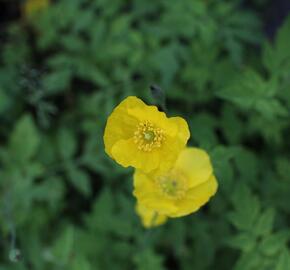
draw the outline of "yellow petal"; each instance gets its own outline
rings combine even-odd
[[[161,214],[165,214],[174,212],[178,209],[175,206],[173,201],[163,196],[160,192],[154,180],[148,175],[137,169],[134,174],[134,190],[133,194],[137,199],[138,202],[148,208],[153,209],[157,212]]]
[[[201,204],[205,203],[208,199],[216,193],[218,187],[218,183],[215,176],[213,175],[212,174],[208,181],[205,182],[195,187],[190,189],[187,193],[187,197],[190,198],[191,198],[201,203]]]
[[[146,105],[142,107],[138,107],[130,108],[128,111],[129,115],[131,115],[137,118],[142,122],[143,121],[148,121],[162,129],[169,136],[175,136],[178,131],[178,126],[169,119],[164,112],[160,112],[156,106],[150,106]]]
[[[137,204],[136,207],[136,211],[137,213],[140,217],[142,221],[143,226],[146,228],[148,228],[158,226],[163,224],[167,221],[167,217],[165,215],[159,214],[155,211],[145,207],[145,206],[141,204]]]
[[[174,200],[167,198],[158,192],[154,192],[154,193],[147,194],[143,196],[137,197],[138,201],[142,204],[151,209],[153,209],[157,212],[164,215],[169,216],[174,213],[178,210],[178,208],[175,204]]]
[[[178,136],[181,141],[183,141],[187,142],[190,136],[190,133],[189,128],[187,123],[183,118],[179,117],[172,117],[168,119],[178,127]]]
[[[207,203],[212,196],[216,193],[218,185],[216,178],[212,175],[209,179],[209,180],[194,188],[188,191],[186,196],[185,199],[181,200],[177,202],[178,211],[168,216],[173,217],[179,217],[184,216],[197,211],[202,206]]]
[[[140,170],[135,170],[133,177],[134,181],[133,180],[134,189],[133,194],[137,199],[140,204],[144,197],[146,199],[149,195],[154,194],[157,192],[156,185],[154,181],[155,180],[152,180],[148,174],[146,174]]]
[[[111,151],[114,158],[118,163],[125,167],[132,166],[137,169],[141,169],[145,172],[147,172],[151,171],[155,169],[159,166],[160,158],[160,157],[157,151],[148,152],[140,151],[137,147],[132,138],[131,139],[125,140],[120,140],[114,144]]]
[[[134,181],[133,183],[134,187],[134,192],[149,193],[151,193],[155,191],[156,187],[154,181],[151,180],[148,175],[139,170],[135,170],[133,177]]]
[[[192,200],[188,199],[183,199],[185,200],[180,200],[178,203],[178,207],[176,211],[175,212],[168,215],[169,217],[174,218],[185,216],[195,212],[199,210],[200,206],[197,204]]]
[[[188,186],[191,188],[197,186],[206,181],[207,181],[212,174],[213,170],[208,154],[204,150],[196,148],[188,147],[181,152],[176,162],[175,167],[182,171],[187,175],[188,179]]]
[[[158,174],[162,174],[161,173],[169,170],[173,167],[176,160],[180,151],[185,147],[180,144],[181,143],[176,143],[174,139],[168,137],[160,150],[160,158],[161,160],[160,165],[157,169],[156,173]]]
[[[190,190],[187,195],[183,200],[178,201],[176,205],[177,205],[178,209],[175,213],[168,215],[170,217],[178,217],[185,216],[189,214],[193,213],[199,210],[199,208],[206,204],[212,196],[216,193],[218,185],[217,182],[216,178],[212,175],[209,179],[209,180],[202,184]]]
[[[158,169],[159,173],[171,169],[176,161],[180,153],[183,151],[190,136],[188,125],[184,119],[180,117],[172,117],[171,119],[170,117],[171,124],[176,126],[177,128],[177,132],[174,137],[168,136],[167,136],[161,149],[161,159],[160,166]]]
[[[128,139],[133,136],[136,127],[139,121],[132,115],[128,115],[128,109],[136,107],[144,107],[145,105],[143,101],[133,96],[129,96],[124,100],[114,109],[112,113],[109,117],[105,128],[104,137],[105,150],[108,155],[112,157],[111,151],[114,144],[118,141],[122,139]]]

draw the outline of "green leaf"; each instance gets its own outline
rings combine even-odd
[[[239,249],[246,252],[253,250],[256,245],[256,239],[251,234],[247,233],[242,233],[240,234],[239,234],[230,238],[230,239],[226,241],[229,246]]]
[[[232,185],[234,178],[234,174],[233,167],[230,161],[234,158],[237,151],[237,148],[233,147],[227,147],[220,145],[213,148],[213,149],[210,153],[211,160],[212,160],[215,173],[218,177],[218,181],[221,183],[220,188],[223,190],[229,191],[232,189]]]
[[[276,162],[276,168],[280,178],[285,181],[289,181],[290,171],[290,162],[287,158],[281,157],[279,157]]]
[[[248,182],[248,183],[256,181],[257,177],[258,169],[258,160],[254,152],[250,151],[245,148],[239,148],[239,150],[236,155],[235,160],[235,164],[239,173],[240,177],[243,181]]]
[[[75,35],[65,35],[61,40],[62,46],[64,46],[65,50],[66,50],[73,53],[78,53],[84,50],[86,45],[84,41],[77,36]]]
[[[94,203],[92,213],[86,219],[86,224],[91,228],[99,230],[103,232],[105,232],[110,231],[113,226],[113,222],[114,200],[112,192],[108,189],[107,188],[103,190],[102,190],[100,194]]]
[[[290,257],[289,250],[285,248],[284,248],[281,254],[280,254],[278,259],[277,262],[276,266],[274,270],[288,270],[290,265]]]
[[[253,70],[249,69],[235,78],[234,78],[230,84],[222,90],[217,93],[219,97],[232,102],[244,108],[253,108],[257,100],[263,98],[266,94],[266,86],[265,82],[258,73]]]
[[[52,253],[54,256],[57,262],[63,265],[66,265],[69,261],[72,255],[75,240],[75,236],[74,228],[70,226],[66,228],[55,242],[53,246]]]
[[[89,176],[85,171],[78,168],[72,167],[74,166],[69,166],[67,170],[70,182],[74,185],[75,188],[85,196],[89,196],[91,195],[91,191],[90,180]]]
[[[31,193],[34,199],[38,199],[37,200],[42,202],[44,201],[48,203],[51,208],[57,209],[59,206],[59,204],[63,197],[65,193],[65,187],[63,179],[62,179],[58,177],[50,177],[45,179],[45,181],[38,185],[34,187]]]
[[[165,268],[163,266],[163,258],[150,249],[146,249],[136,254],[133,260],[136,266],[136,269],[139,270],[153,270],[151,269],[158,270],[165,270]]]
[[[275,99],[268,99],[264,98],[266,99],[261,99],[257,101],[255,105],[255,109],[262,115],[266,118],[271,120],[276,118],[274,117],[278,116],[283,117],[287,117],[289,114],[288,109],[279,101]]]
[[[256,196],[252,194],[248,187],[242,184],[243,185],[237,185],[235,191],[232,196],[232,200],[235,207],[235,211],[233,211],[228,214],[228,218],[235,227],[240,230],[249,232],[253,232],[254,228],[254,224],[256,220],[260,213],[260,202]]]
[[[267,42],[264,46],[263,57],[263,61],[266,68],[270,71],[272,76],[280,76],[284,74],[289,74],[290,62],[290,53],[289,49],[290,37],[290,16],[288,16],[283,24],[279,29],[276,36],[273,47]]]
[[[9,99],[6,93],[0,88],[0,114],[5,111],[8,107],[10,102],[9,103]]]
[[[233,147],[227,147],[220,145],[218,146],[217,146],[211,151],[211,155],[210,155],[215,169],[218,169],[235,157],[236,154],[238,149]]]
[[[290,236],[290,232],[286,231],[282,231],[274,234],[270,235],[263,239],[262,243],[261,241],[260,249],[262,253],[268,256],[272,256],[277,254],[278,252],[282,250],[282,249],[285,245],[285,243],[289,240]]]
[[[232,80],[233,81],[222,90],[217,93],[218,96],[235,104],[243,109],[252,110],[257,112],[264,117],[271,120],[275,119],[276,116],[283,117],[287,117],[289,114],[288,109],[274,96],[277,92],[278,88],[277,80],[265,80],[256,72],[254,70],[248,69],[243,74]]]
[[[63,128],[58,131],[58,135],[57,139],[59,152],[62,158],[65,160],[72,158],[76,151],[77,147],[77,142],[72,130],[70,130],[66,128]]]
[[[257,252],[253,251],[248,251],[250,252],[243,253],[239,259],[238,260],[234,268],[232,269],[237,270],[247,270],[262,269],[258,266],[261,266],[263,262],[263,258]]]
[[[272,230],[274,221],[274,217],[275,213],[274,209],[270,208],[266,210],[259,216],[259,217],[255,226],[254,225],[254,229],[256,233],[256,235],[261,236],[263,236],[269,234]]]
[[[178,69],[179,65],[176,55],[175,50],[175,46],[168,46],[166,47],[160,48],[153,56],[153,58],[151,59],[153,67],[157,67],[162,76],[162,80],[163,84],[162,85],[167,88],[173,79]]]
[[[60,93],[68,89],[71,78],[71,74],[70,70],[63,68],[63,70],[57,70],[48,74],[44,76],[43,81],[43,85],[46,90],[49,94],[55,94]]]
[[[215,130],[216,126],[216,119],[210,115],[208,114],[200,114],[198,115],[197,115],[191,120],[189,124],[192,136],[193,139],[204,148],[208,148],[217,145],[217,139]]]
[[[71,270],[92,270],[92,267],[88,260],[81,255],[76,256],[73,261]]]
[[[29,160],[35,155],[39,145],[40,141],[39,135],[36,127],[31,116],[29,115],[25,115],[19,119],[15,126],[13,131],[11,135],[10,142],[9,144],[11,153],[15,160],[24,162]]]

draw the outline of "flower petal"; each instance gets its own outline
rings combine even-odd
[[[187,199],[181,200],[178,202],[177,211],[168,215],[169,217],[174,218],[185,216],[195,212],[199,210],[200,206],[193,200]]]
[[[136,211],[141,218],[143,226],[146,228],[148,228],[161,225],[164,224],[167,220],[168,219],[165,215],[159,214],[155,211],[145,207],[145,206],[139,203],[137,203],[136,207]]]
[[[168,216],[169,216],[173,213],[175,213],[178,209],[173,200],[170,199],[163,196],[158,192],[153,192],[155,193],[148,194],[139,198],[139,202],[143,204],[148,208],[153,209],[158,213]]]
[[[179,210],[172,214],[168,215],[170,217],[179,217],[184,216],[197,211],[202,206],[207,203],[212,196],[216,193],[218,185],[216,178],[212,175],[209,179],[209,180],[202,184],[188,191],[185,199],[183,200],[177,201],[176,207],[177,205],[178,209]]]
[[[144,104],[144,106],[142,107],[136,107],[128,109],[129,116],[130,115],[136,117],[140,122],[147,121],[164,130],[165,133],[170,136],[175,136],[178,131],[178,126],[174,123],[171,122],[164,112],[159,111],[157,107],[155,106],[149,106]]]
[[[133,96],[130,96],[123,101],[117,106],[109,117],[105,129],[104,136],[105,150],[108,155],[112,157],[112,148],[114,144],[118,141],[122,139],[128,139],[133,136],[136,127],[139,121],[132,115],[128,115],[128,110],[133,107],[141,107],[145,105],[141,100]]]
[[[213,175],[212,174],[208,181],[205,182],[195,187],[190,189],[187,193],[187,197],[202,202],[202,204],[206,202],[209,198],[209,197],[213,196],[216,192],[218,187],[218,183],[215,176]]]
[[[138,202],[146,207],[155,211],[160,214],[168,215],[166,213],[171,213],[176,211],[177,209],[174,205],[174,201],[167,198],[160,194],[159,190],[156,184],[152,178],[148,175],[138,170],[136,170],[134,174],[134,190],[133,195],[137,198]]]
[[[156,188],[154,181],[151,180],[148,175],[139,170],[135,170],[133,177],[134,181],[134,193],[135,197],[138,193],[153,193]]]
[[[169,122],[176,124],[178,128],[178,136],[180,140],[180,141],[185,142],[183,141],[187,142],[190,136],[190,133],[189,128],[187,123],[183,118],[179,117],[172,117],[168,119],[171,121]]]
[[[207,181],[212,174],[213,173],[213,169],[208,155],[204,150],[196,148],[192,148],[190,147],[185,149],[180,153],[180,154],[176,162],[175,167],[179,169],[184,172],[187,176],[189,181],[188,185],[191,189],[192,188],[199,185],[204,182]]]
[[[162,153],[161,152],[162,161],[159,168],[159,174],[163,171],[170,170],[168,169],[172,168],[178,157],[181,152],[185,147],[190,135],[187,123],[186,122],[183,118],[179,117],[172,117],[171,119],[170,117],[171,124],[176,126],[178,131],[176,135],[172,137],[171,136],[167,136],[161,149]]]
[[[132,166],[137,169],[141,169],[145,172],[147,172],[151,171],[155,169],[159,166],[160,158],[160,157],[157,151],[148,152],[140,151],[137,146],[134,142],[133,138],[126,140],[120,140],[114,144],[111,151],[114,158],[118,163],[125,167]]]

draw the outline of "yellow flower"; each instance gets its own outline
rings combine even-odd
[[[218,184],[216,179],[213,173],[213,169],[208,154],[203,150],[195,148],[185,148],[180,154],[173,168],[165,173],[157,170],[148,174],[146,174],[139,170],[136,170],[134,176],[134,194],[137,198],[138,202],[149,209],[163,215],[170,217],[178,217],[187,215],[196,211],[210,199],[216,192]]]
[[[49,6],[50,2],[50,0],[26,0],[23,7],[23,12],[24,16],[28,18],[35,15],[36,14]]]
[[[124,167],[132,166],[143,171],[148,172],[158,168],[161,170],[168,170],[174,163],[179,153],[185,146],[190,135],[187,123],[182,117],[175,117],[167,118],[165,113],[158,111],[157,106],[149,106],[136,97],[130,96],[120,103],[114,110],[107,120],[104,136],[105,150],[108,155]]]
[[[154,211],[147,208],[144,205],[138,204],[136,206],[136,211],[137,213],[140,217],[142,221],[142,223],[145,228],[149,228],[157,226],[164,224],[167,220],[167,217],[163,215],[158,214]]]

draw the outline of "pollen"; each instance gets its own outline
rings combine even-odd
[[[156,179],[156,183],[160,190],[162,194],[163,194],[171,199],[182,199],[185,195],[188,188],[187,181],[186,177],[184,176],[182,172],[176,170],[172,170],[171,172],[165,175],[161,176],[160,176]]]
[[[147,152],[151,152],[153,149],[160,148],[165,138],[164,133],[162,129],[155,126],[149,122],[147,121],[143,121],[145,122],[140,122],[137,126],[136,130],[134,133],[134,141],[140,151],[141,150]]]

